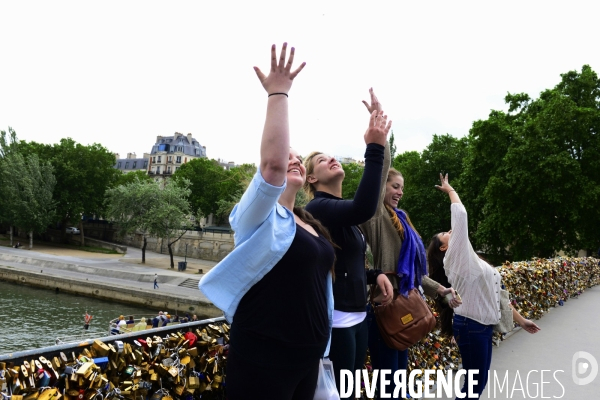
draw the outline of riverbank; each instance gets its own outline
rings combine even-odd
[[[222,315],[221,311],[212,305],[196,286],[203,274],[199,274],[200,269],[204,274],[217,263],[201,260],[188,261],[186,272],[171,269],[168,255],[146,252],[146,264],[141,264],[141,250],[133,248],[128,248],[127,254],[99,254],[71,249],[53,248],[49,246],[38,246],[33,250],[14,249],[7,247],[0,247],[0,280],[10,282],[55,290],[128,304],[134,304],[155,309],[167,309],[184,313],[192,313],[205,318],[217,317]],[[159,289],[153,289],[154,274],[158,275]],[[177,256],[175,263],[181,260]]]

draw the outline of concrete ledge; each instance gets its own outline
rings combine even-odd
[[[37,258],[11,255],[11,254],[0,253],[0,262],[5,261],[8,263],[16,263],[45,268],[77,272],[92,275],[124,279],[141,282],[152,282],[154,278],[153,274],[143,274],[113,269],[89,266],[63,262],[65,261],[55,261],[46,256],[48,258]],[[162,274],[159,278],[159,283],[166,283],[179,280],[183,281],[185,278],[169,275]],[[127,264],[123,264],[123,268],[127,268]]]
[[[146,291],[134,288],[112,284],[106,284],[90,281],[83,282],[79,280],[66,277],[49,276],[41,273],[23,271],[12,267],[0,266],[0,281],[16,283],[65,292],[127,304],[134,304],[157,309],[168,309],[184,313],[187,312],[196,314],[202,318],[210,318],[222,316],[222,311],[217,308],[209,301],[198,298]]]

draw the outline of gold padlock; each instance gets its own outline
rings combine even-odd
[[[220,375],[215,375],[211,386],[215,389],[218,389],[222,381],[222,376]]]

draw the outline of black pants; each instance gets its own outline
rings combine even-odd
[[[225,393],[228,400],[236,400],[240,399],[247,400],[313,400],[317,383],[320,358],[315,358],[314,362],[309,362],[307,366],[291,367],[278,365],[274,362],[271,366],[265,363],[270,355],[266,354],[259,360],[249,360],[242,357],[234,348],[230,347],[227,360]],[[270,351],[278,352],[283,350],[274,348]]]
[[[368,337],[368,326],[365,318],[361,323],[351,327],[343,328],[333,328],[332,331],[330,352],[329,357],[333,364],[338,392],[340,392],[340,370],[351,370],[353,375],[356,370],[363,368],[366,358],[367,343]]]

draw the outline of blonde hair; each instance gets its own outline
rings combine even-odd
[[[314,165],[312,162],[313,158],[318,155],[324,153],[317,151],[313,151],[306,157],[303,163],[306,169],[306,179],[303,188],[307,194],[310,200],[312,199],[316,190],[315,186],[308,181],[308,176],[314,172]]]
[[[388,172],[387,181],[388,182],[394,177],[399,176],[400,178],[404,178],[403,177],[402,173],[394,168],[389,168]]]

